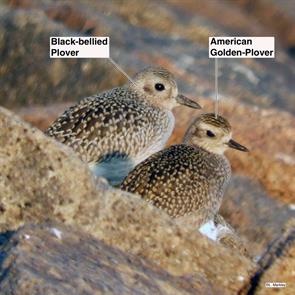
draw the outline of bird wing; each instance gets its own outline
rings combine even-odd
[[[200,152],[192,147],[184,145],[175,145],[155,154],[140,164],[136,166],[134,170],[126,177],[121,186],[123,190],[138,194],[157,207],[165,210],[169,215],[176,216],[184,214],[202,207],[202,200],[201,196],[208,194],[209,190],[209,183],[207,178],[199,173],[199,166],[195,164],[195,160]],[[191,156],[194,152],[194,157]]]
[[[153,125],[154,117],[142,114],[148,110],[145,104],[141,106],[124,88],[116,88],[111,91],[106,92],[96,96],[89,97],[84,99],[78,104],[70,108],[50,126],[47,132],[48,135],[54,137],[59,141],[72,147],[77,152],[88,162],[95,162],[99,161],[101,157],[111,157],[119,155],[123,157],[136,152],[135,148],[141,149],[147,144],[145,132],[151,132]]]

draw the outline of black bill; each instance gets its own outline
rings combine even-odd
[[[181,94],[177,94],[179,95],[176,97],[177,102],[180,104],[196,109],[201,109],[201,106],[199,104],[185,96]]]
[[[240,151],[246,152],[250,152],[249,151],[246,147],[231,139],[228,143],[228,146],[231,148],[236,149]]]

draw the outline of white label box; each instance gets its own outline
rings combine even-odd
[[[288,285],[284,282],[266,282],[265,285],[266,288],[286,288],[287,286]]]
[[[209,58],[275,58],[275,37],[243,37],[239,36],[233,37],[219,36],[217,37],[209,37]]]
[[[49,54],[50,58],[109,58],[110,54],[110,37],[81,37],[77,36],[73,37],[64,37],[58,36],[56,37],[50,37],[50,50]]]

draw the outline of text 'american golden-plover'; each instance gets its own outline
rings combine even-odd
[[[163,68],[157,67],[150,67],[135,75],[133,81],[125,85],[85,98],[76,105],[70,108],[49,127],[46,133],[57,140],[71,147],[79,154],[81,158],[89,164],[95,175],[107,178],[111,184],[119,184],[134,167],[152,154],[162,149],[173,131],[175,118],[171,110],[181,104],[197,109],[201,108],[197,103],[178,93],[177,85],[172,74]]]
[[[241,145],[232,139],[231,127],[227,120],[219,115],[216,119],[214,114],[209,113],[200,115],[191,125],[187,131],[182,144],[174,145],[159,152],[153,155],[135,167],[129,174],[121,185],[121,189],[137,194],[157,207],[165,211],[173,218],[177,218],[186,216],[195,212],[202,212],[201,220],[201,224],[205,224],[209,219],[212,212],[211,219],[218,211],[221,203],[225,188],[231,177],[231,167],[224,153],[227,148],[233,148],[242,151],[248,151],[247,148]]]

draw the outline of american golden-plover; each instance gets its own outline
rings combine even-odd
[[[121,189],[137,194],[157,207],[165,211],[173,218],[183,218],[196,212],[201,214],[199,225],[205,224],[207,221],[212,220],[214,216],[218,211],[221,203],[225,188],[231,176],[231,167],[224,153],[227,148],[233,148],[242,151],[248,151],[247,148],[241,145],[232,139],[231,127],[227,120],[219,115],[216,119],[214,114],[209,113],[200,115],[191,125],[186,133],[182,144],[174,145],[159,152],[153,155],[135,167],[125,179],[121,185]],[[202,230],[206,231],[206,227]]]
[[[84,99],[74,106],[70,108],[49,127],[46,134],[71,147],[79,154],[81,158],[89,164],[95,175],[107,178],[111,184],[119,184],[134,167],[152,154],[162,149],[173,131],[174,125],[174,116],[171,110],[175,107],[182,104],[199,110],[200,106],[197,103],[178,93],[177,85],[172,74],[163,68],[157,67],[150,67],[135,75],[133,81],[127,84]]]

